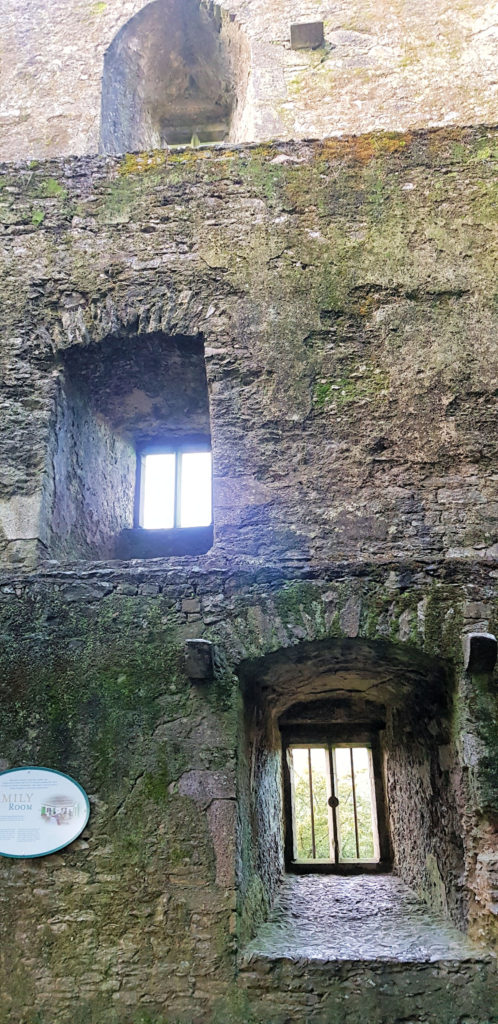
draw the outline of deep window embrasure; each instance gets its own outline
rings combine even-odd
[[[203,340],[201,336],[169,336],[158,332],[146,336],[116,335],[90,346],[75,345],[60,357],[60,387],[52,461],[53,472],[45,505],[52,511],[49,526],[51,552],[55,557],[136,558],[200,554],[209,550],[213,542],[211,488],[210,415]]]
[[[101,131],[100,147],[103,152],[116,154],[175,145],[187,145],[194,142],[210,143],[223,141],[229,134],[235,100],[234,71],[226,26],[212,5],[203,5],[197,0],[157,0],[148,4],[124,25],[114,39],[105,54],[102,84]]]

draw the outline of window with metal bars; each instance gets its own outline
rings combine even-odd
[[[289,736],[284,743],[284,792],[286,808],[286,867],[297,870],[332,870],[345,871],[385,869],[390,858],[384,821],[383,794],[377,743],[374,739],[339,741],[332,738],[309,739]]]

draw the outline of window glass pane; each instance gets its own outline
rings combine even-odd
[[[328,799],[331,793],[328,760],[328,751],[322,747],[293,747],[291,752],[293,772],[293,808],[295,855],[297,860],[320,859],[333,859],[333,845],[330,809],[328,805]]]
[[[148,529],[165,529],[174,527],[175,485],[175,475],[176,455],[172,453],[154,453],[143,456],[141,481],[142,489],[141,501],[142,511],[141,525]]]
[[[372,788],[373,783],[371,771],[371,758],[370,751],[366,748],[355,747],[353,751],[354,774],[355,778],[359,847],[359,853],[360,859],[374,859],[376,855],[374,840],[372,812],[373,793]]]
[[[301,860],[311,859],[313,855],[310,800],[308,753],[308,748],[292,748],[293,785],[294,837],[295,853],[296,859]]]
[[[212,520],[212,492],[211,451],[201,452],[182,452],[181,460],[180,527],[209,526]]]
[[[330,848],[329,827],[329,813],[328,800],[330,792],[327,767],[328,753],[325,748],[311,748],[312,782],[315,838],[316,858],[329,859],[333,854]]]
[[[334,749],[337,795],[339,802],[337,809],[337,817],[340,857],[341,861],[361,859],[374,859],[375,855],[374,847],[372,813],[372,793],[370,755],[368,748],[338,747]],[[355,816],[355,800],[356,802],[356,825],[358,837],[358,851],[356,843]],[[351,764],[352,759],[354,768],[354,791]]]
[[[339,801],[337,809],[337,817],[339,848],[339,856],[341,861],[345,860],[356,859],[353,794],[351,772],[350,748],[334,748],[334,754],[336,785],[336,794]]]

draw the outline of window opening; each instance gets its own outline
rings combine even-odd
[[[211,451],[206,447],[197,445],[183,445],[174,449],[156,449],[142,452],[139,459],[139,526],[145,529],[168,529],[209,526],[212,522],[212,482]]]
[[[222,142],[229,134],[235,102],[236,90],[234,62],[240,43],[229,21],[221,18],[211,5],[195,0],[156,0],[147,4],[120,29],[105,53],[102,81],[101,124],[100,150],[105,153],[119,154],[167,146],[195,144],[196,137],[202,143]]]
[[[337,865],[345,864],[378,863],[380,859],[372,751],[370,746],[363,744],[312,744],[294,743],[287,747],[287,765],[290,778],[291,806],[292,860],[297,863],[321,861]]]

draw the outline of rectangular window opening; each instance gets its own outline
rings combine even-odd
[[[334,744],[293,743],[287,747],[286,756],[289,779],[292,841],[292,859],[295,864],[308,864],[311,869],[318,864],[341,866],[380,863],[380,853],[376,803],[376,790],[371,746],[364,744]]]
[[[139,496],[138,525],[146,530],[167,530],[210,526],[212,522],[212,467],[211,452],[206,445],[186,444],[174,448],[143,451],[139,458]]]

